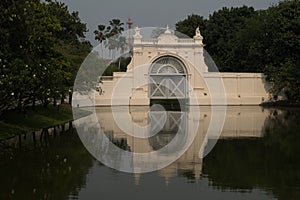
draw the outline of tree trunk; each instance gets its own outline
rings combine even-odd
[[[32,109],[34,109],[36,104],[36,98],[35,94],[33,94],[32,101]]]
[[[44,106],[46,108],[48,106],[49,102],[47,99],[48,98],[44,98],[43,108]]]
[[[65,103],[64,102],[65,97],[64,94],[62,94],[61,99],[61,104]]]
[[[54,98],[53,101],[53,106],[55,107],[57,104],[56,98]]]
[[[72,105],[72,93],[73,92],[69,91],[69,104]]]
[[[18,100],[18,103],[17,108],[18,112],[21,112],[22,110],[22,93],[20,92]]]

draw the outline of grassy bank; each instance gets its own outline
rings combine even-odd
[[[47,128],[63,124],[73,120],[72,110],[71,106],[67,105],[61,105],[58,110],[58,107],[49,106],[45,108],[41,106],[36,107],[34,110],[30,109],[27,110],[26,113],[20,113],[14,110],[8,111],[3,115],[0,121],[0,140],[1,140],[20,134],[39,130],[43,128]],[[85,111],[79,111],[82,116],[88,115],[89,113]]]

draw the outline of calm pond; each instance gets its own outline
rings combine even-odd
[[[293,109],[268,109],[256,106],[235,106],[227,108],[224,126],[221,135],[212,137],[208,136],[209,124],[213,119],[210,107],[200,107],[201,113],[199,118],[193,116],[194,108],[189,108],[180,114],[176,111],[169,110],[165,116],[166,124],[159,133],[147,139],[135,139],[131,136],[122,132],[114,121],[111,108],[96,108],[96,116],[102,129],[111,142],[125,151],[148,152],[161,149],[175,138],[176,134],[188,134],[192,131],[197,133],[188,149],[177,160],[166,167],[149,173],[126,173],[107,167],[92,156],[83,144],[81,135],[76,132],[75,124],[89,124],[89,118],[84,118],[72,123],[40,132],[32,133],[0,142],[0,174],[1,180],[0,199],[20,199],[24,200],[45,199],[57,200],[74,199],[86,200],[101,199],[216,199],[224,200],[241,199],[282,199],[291,200],[300,198],[300,111]],[[139,107],[130,109],[129,116],[133,123],[143,126],[149,124],[149,117],[154,122],[148,108]],[[178,127],[178,119],[187,121],[183,129]],[[122,109],[116,111],[121,118],[127,112]],[[194,122],[199,122],[199,128],[192,127]],[[213,148],[208,150],[208,146]]]

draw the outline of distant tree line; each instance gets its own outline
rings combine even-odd
[[[17,109],[21,111],[25,109],[30,105],[34,108],[37,101],[46,106],[52,101],[55,105],[58,100],[63,100],[66,94],[71,93],[72,88],[76,74],[82,62],[91,49],[91,44],[84,39],[87,31],[86,25],[81,22],[77,12],[70,13],[66,5],[55,0],[48,0],[44,1],[38,0],[1,0],[0,5],[0,91],[0,116],[6,109]]]
[[[193,37],[195,33],[195,29],[199,26],[202,32],[206,49],[213,59],[221,72],[260,72],[265,73],[267,79],[274,84],[271,91],[275,99],[280,92],[284,92],[288,99],[292,101],[300,101],[300,33],[300,0],[285,0],[264,10],[254,10],[254,8],[245,6],[236,8],[223,8],[213,13],[206,19],[202,16],[194,14],[190,15],[185,19],[176,23],[176,30],[189,36]]]

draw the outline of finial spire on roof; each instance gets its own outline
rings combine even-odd
[[[165,34],[171,34],[171,32],[168,24],[166,28]]]
[[[195,31],[195,35],[194,38],[201,39],[199,38],[203,39],[203,37],[201,35],[200,29],[198,26]]]
[[[195,31],[195,35],[194,38],[195,42],[203,45],[202,40],[203,42],[203,38],[200,32],[200,28],[198,26]]]
[[[140,32],[140,29],[137,25],[135,28],[135,33],[134,38],[142,38],[142,36]]]

